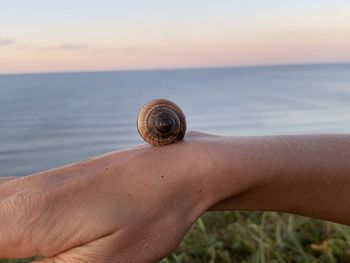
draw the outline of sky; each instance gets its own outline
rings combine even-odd
[[[242,66],[256,65],[320,63],[342,63],[350,62],[350,0],[344,0],[243,0],[239,1],[219,0],[138,0],[98,0],[30,0],[0,0],[0,74],[13,73],[116,70],[203,67]]]

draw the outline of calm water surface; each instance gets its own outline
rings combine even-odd
[[[119,72],[20,75],[0,76],[0,176],[25,175],[110,151],[143,143],[137,132],[135,121],[140,106],[150,99],[159,98],[167,98],[175,101],[184,111],[187,117],[189,129],[198,130],[226,135],[261,135],[315,133],[350,133],[350,65],[327,65],[317,66],[308,66],[287,66],[211,69]]]

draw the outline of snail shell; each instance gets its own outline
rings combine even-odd
[[[173,143],[173,142],[181,140],[184,136],[186,131],[186,121],[184,113],[181,110],[176,104],[168,100],[162,99],[157,99],[149,102],[144,105],[141,109],[138,115],[137,125],[138,131],[142,138],[147,142],[153,145],[157,146],[161,146]]]

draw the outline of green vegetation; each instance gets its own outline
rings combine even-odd
[[[175,253],[160,262],[163,263],[207,263],[221,262],[225,263],[232,262],[253,262],[258,263],[269,262],[350,262],[350,228],[342,225],[286,214],[270,212],[211,212],[204,215],[193,227]],[[0,260],[1,263],[31,262],[22,260]]]

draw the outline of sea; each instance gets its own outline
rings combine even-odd
[[[162,98],[170,99],[181,107],[187,118],[188,130],[195,130],[229,136],[252,136],[286,134],[343,133],[350,133],[350,64],[325,64],[321,65],[294,65],[218,68],[159,70],[69,73],[0,75],[0,176],[24,176],[108,152],[126,148],[144,143],[138,134],[136,126],[137,114],[142,105],[151,99]]]

